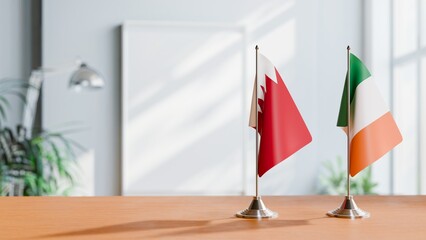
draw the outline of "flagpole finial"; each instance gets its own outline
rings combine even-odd
[[[257,44],[255,47],[255,50],[258,50],[259,48]]]
[[[348,51],[351,50],[350,46],[348,44],[347,49]]]

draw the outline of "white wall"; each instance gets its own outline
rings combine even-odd
[[[249,39],[248,44],[251,50],[258,43],[261,47],[262,53],[268,56],[280,70],[313,136],[313,142],[302,150],[293,158],[273,169],[261,181],[261,194],[313,194],[317,183],[321,161],[334,158],[345,153],[345,137],[335,126],[346,67],[346,47],[349,43],[354,51],[362,56],[362,1],[316,0],[282,1],[275,0],[201,1],[192,0],[176,1],[169,0],[151,1],[129,0],[106,0],[102,1],[88,0],[44,0],[43,5],[43,63],[47,66],[54,66],[71,63],[76,56],[80,56],[103,74],[106,80],[106,87],[101,91],[76,94],[67,90],[67,76],[59,76],[44,83],[43,110],[43,123],[45,127],[51,127],[75,120],[85,123],[91,129],[75,135],[75,139],[88,148],[88,152],[84,154],[87,162],[94,158],[94,194],[99,195],[114,195],[120,193],[120,83],[121,79],[120,58],[120,25],[126,20],[179,21],[207,22],[239,24],[247,27]],[[254,55],[249,55],[247,59],[249,63],[249,69],[253,69]],[[251,70],[247,75],[251,80],[255,70]],[[253,189],[251,184],[248,188]]]
[[[19,79],[27,79],[31,70],[31,39],[30,4],[30,0],[1,0],[0,3],[0,79],[6,78]],[[19,123],[22,115],[22,103],[15,98],[10,98],[12,104],[8,114],[7,126],[14,127],[16,123]]]

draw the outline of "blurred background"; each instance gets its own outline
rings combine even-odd
[[[259,44],[260,52],[272,61],[280,72],[311,132],[314,141],[260,178],[260,194],[265,195],[339,194],[344,192],[346,157],[346,136],[336,125],[346,69],[346,46],[350,45],[353,53],[365,61],[390,108],[405,139],[401,144],[353,180],[353,191],[358,194],[400,194],[409,195],[426,193],[426,164],[422,161],[425,157],[426,130],[422,124],[426,119],[426,0],[412,0],[341,1],[335,0],[237,0],[233,1],[159,0],[0,0],[0,42],[1,184],[2,195],[252,195],[254,191],[255,165],[254,131],[248,127],[248,116],[255,71],[255,45]],[[85,66],[75,60],[87,62],[91,74],[105,83],[90,89],[92,82],[83,82],[81,91],[73,91],[73,76]]]

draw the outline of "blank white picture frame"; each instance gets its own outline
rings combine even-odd
[[[223,24],[199,23],[135,22],[130,20],[122,25],[122,117],[122,195],[239,195],[244,193],[245,166],[244,158],[248,116],[246,111],[247,97],[245,93],[246,67],[245,56],[246,46],[245,31],[242,27]]]

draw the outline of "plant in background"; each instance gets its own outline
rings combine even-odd
[[[0,194],[4,196],[30,196],[53,195],[67,195],[73,187],[75,183],[73,168],[77,166],[75,160],[74,147],[81,148],[77,143],[63,135],[69,131],[56,132],[42,131],[29,138],[27,132],[33,129],[26,129],[18,124],[16,131],[4,126],[4,120],[7,118],[6,109],[10,108],[10,104],[7,95],[15,96],[21,99],[25,103],[26,98],[22,92],[32,86],[22,82],[9,80],[7,81],[0,81],[0,181]]]
[[[19,195],[30,196],[53,195],[67,195],[74,185],[75,181],[71,170],[75,164],[75,157],[73,147],[77,145],[71,140],[65,137],[61,133],[43,132],[31,138],[26,138],[26,129],[18,125],[15,134],[10,128],[4,128],[0,133],[0,161],[1,171],[0,176],[2,187],[2,195]]]
[[[320,185],[321,183],[319,194],[346,195],[346,190],[347,172],[346,165],[341,157],[337,157],[337,161],[326,161],[324,164],[325,174],[320,176]],[[378,184],[372,180],[372,170],[370,166],[364,170],[351,179],[351,192],[355,195],[359,195],[378,194],[374,191]]]

